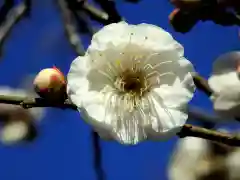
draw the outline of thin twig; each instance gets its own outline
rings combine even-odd
[[[102,157],[100,143],[100,139],[98,134],[94,131],[92,131],[93,146],[95,158],[94,156],[94,164],[98,180],[105,180],[105,174],[103,169],[102,168]]]
[[[77,32],[77,29],[74,24],[72,20],[72,16],[71,12],[68,8],[67,3],[66,4],[65,0],[58,0],[58,4],[60,8],[62,14],[65,30],[65,32],[68,38],[68,40],[74,49],[77,54],[80,55],[84,55],[85,53],[85,51],[80,38]]]
[[[51,107],[65,109],[71,109],[76,110],[77,108],[74,104],[70,103],[67,99],[65,102],[57,103],[59,102],[51,102],[45,99],[41,98],[37,98],[31,97],[33,98],[27,97],[29,98],[18,96],[12,96],[0,95],[0,103],[8,104],[19,105],[24,108],[26,109],[30,108],[41,107]]]
[[[32,8],[32,0],[26,0],[22,1],[25,3],[26,8],[26,12],[25,13],[26,17],[30,17],[31,16]]]
[[[240,146],[240,136],[232,134],[226,133],[221,132],[200,127],[191,125],[189,124],[185,124],[182,129],[177,135],[181,138],[189,137],[189,136],[201,138],[209,140],[216,142],[225,144],[231,146]]]
[[[86,12],[92,19],[104,24],[108,24],[110,23],[109,20],[109,15],[105,12],[101,10],[96,8],[92,5],[91,5],[86,1],[85,0],[82,6],[82,9],[86,11]]]
[[[213,93],[213,91],[208,84],[207,80],[198,74],[194,74],[193,77],[194,82],[197,88],[202,91],[208,96],[210,97]]]
[[[1,50],[2,52],[2,47],[6,39],[10,33],[10,32],[14,26],[24,15],[27,9],[25,2],[23,2],[12,9],[7,16],[5,21],[0,28],[0,52]],[[1,55],[1,52],[0,53]]]
[[[90,18],[86,12],[84,11],[71,11],[74,19],[75,20],[77,29],[80,35],[90,35],[91,37],[99,30],[97,30],[98,28],[92,25],[90,19]]]
[[[14,0],[4,0],[4,3],[0,9],[0,25],[2,25],[2,24],[6,19],[7,16],[9,12],[14,6]]]
[[[122,17],[120,15],[117,10],[115,1],[113,0],[95,0],[95,2],[97,2],[101,7],[108,15],[108,19],[107,24],[114,23],[116,23],[122,21]]]

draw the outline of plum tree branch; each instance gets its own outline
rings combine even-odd
[[[185,124],[182,129],[177,135],[181,138],[188,137],[188,136],[197,137],[217,142],[225,144],[231,146],[240,146],[240,136],[234,134],[219,132],[215,130],[212,130],[201,127],[190,125],[192,124]],[[18,105],[25,109],[29,108],[42,107],[51,107],[55,108],[68,109],[77,110],[77,109],[76,105],[75,105],[68,100],[64,102],[52,102],[46,99],[41,98],[29,97],[16,96],[12,95],[8,96],[4,95],[0,95],[0,103]]]
[[[181,138],[190,137],[188,136],[195,137],[213,141],[231,146],[240,146],[240,136],[236,134],[233,134],[221,132],[200,127],[191,125],[192,124],[185,124],[182,129],[177,135]]]
[[[26,109],[30,108],[39,107],[51,107],[65,109],[71,109],[75,110],[77,109],[76,105],[73,104],[69,102],[69,100],[64,101],[66,102],[52,102],[48,100],[42,98],[28,97],[16,96],[12,95],[8,96],[4,95],[0,95],[0,103],[9,104],[18,105]]]
[[[203,92],[208,96],[210,97],[213,93],[213,91],[208,84],[207,80],[198,74],[197,73],[193,75],[193,79],[196,86],[199,90]]]

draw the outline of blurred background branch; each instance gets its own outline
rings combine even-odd
[[[65,31],[66,34],[69,41],[71,45],[74,49],[77,54],[80,55],[84,55],[85,51],[80,38],[76,27],[74,23],[73,22],[73,18],[71,13],[72,13],[70,9],[69,10],[67,4],[65,0],[57,0],[57,2],[60,8],[63,20]],[[80,24],[81,27],[84,24]]]
[[[31,1],[29,0],[24,1],[19,4],[15,6],[13,6],[13,1],[11,0],[6,0],[4,4],[1,8],[0,13],[0,55],[1,55],[3,50],[2,49],[5,41],[8,36],[16,23],[25,15],[30,15],[31,5]]]
[[[108,20],[103,24],[107,24],[119,22],[123,19],[122,18],[118,12],[116,7],[115,2],[114,0],[93,0],[98,3],[103,10],[108,14]]]

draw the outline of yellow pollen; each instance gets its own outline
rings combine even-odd
[[[121,62],[121,60],[116,60],[116,65],[119,66],[120,66]]]

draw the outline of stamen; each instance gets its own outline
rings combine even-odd
[[[111,76],[115,76],[117,71],[116,67],[112,64],[109,62],[107,63],[107,67],[106,72],[107,70],[110,75],[111,73]]]
[[[165,72],[167,73],[162,73],[161,72],[160,77],[167,75],[171,75],[175,76],[175,73],[171,72]]]
[[[139,65],[135,63],[133,67],[122,72],[121,73],[117,79],[114,84],[116,89],[118,89],[118,93],[121,99],[122,99],[123,105],[126,110],[131,111],[138,107],[141,102],[141,99],[145,94],[150,86],[148,82],[147,81],[146,74],[140,69]]]
[[[114,80],[116,79],[112,78],[114,77],[105,72],[101,70],[98,70],[99,73],[106,77],[112,82],[116,81]]]
[[[154,69],[160,66],[165,64],[172,63],[172,61],[163,61],[165,62],[161,62],[153,66],[151,64],[147,64],[144,66],[144,70],[153,69]]]
[[[148,64],[149,60],[151,60],[152,57],[156,55],[160,55],[162,53],[154,53],[149,55],[148,55],[146,59],[145,59],[143,63],[146,64]]]

